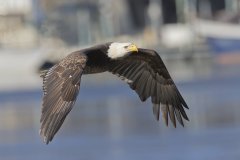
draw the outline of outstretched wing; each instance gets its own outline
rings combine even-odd
[[[188,121],[188,118],[183,107],[188,108],[188,107],[177,88],[167,70],[161,58],[155,51],[146,49],[139,49],[137,53],[133,53],[121,59],[115,60],[112,61],[109,68],[109,71],[118,76],[123,80],[127,82],[132,89],[136,91],[142,101],[145,101],[150,96],[153,104],[153,112],[157,120],[159,120],[160,108],[162,113],[163,118],[165,121],[166,125],[168,125],[168,115],[176,128],[176,118],[183,127],[184,125],[182,117]]]
[[[76,100],[80,87],[81,76],[86,63],[86,56],[82,54],[76,52],[71,54],[55,65],[47,72],[43,76],[43,92],[44,92],[43,96],[42,113],[40,123],[41,121],[40,135],[44,138],[44,142],[48,144],[52,140],[54,136],[61,126],[65,119],[67,115],[71,110]]]

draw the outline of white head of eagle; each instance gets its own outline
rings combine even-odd
[[[108,57],[110,57],[112,59],[120,58],[125,56],[131,53],[132,52],[138,52],[137,46],[131,43],[124,43],[114,42],[110,44],[109,47],[108,51],[107,52]]]

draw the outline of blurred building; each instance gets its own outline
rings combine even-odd
[[[58,39],[69,45],[86,45],[91,43],[95,43],[99,41],[111,39],[124,35],[142,35],[146,39],[154,39],[151,41],[158,41],[161,36],[161,29],[167,24],[181,24],[190,22],[196,17],[216,20],[233,21],[238,21],[235,15],[239,14],[239,0],[166,0],[120,0],[118,1],[110,0],[54,0],[50,1],[46,0],[20,0],[16,1],[12,0],[6,1],[1,0],[0,9],[0,17],[1,21],[0,26],[0,45],[5,46],[37,46],[44,42],[46,38]]]
[[[29,21],[32,17],[32,0],[20,0],[16,1],[12,0],[6,1],[1,0],[0,3],[0,47],[26,47],[34,45],[37,40],[36,33],[35,29],[29,23]]]

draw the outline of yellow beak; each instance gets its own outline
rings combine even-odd
[[[128,52],[138,52],[138,49],[136,45],[132,44],[128,46],[127,49]]]

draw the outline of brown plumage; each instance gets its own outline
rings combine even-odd
[[[168,116],[176,128],[176,118],[183,127],[184,125],[182,117],[186,120],[188,119],[183,107],[188,108],[188,107],[169,74],[163,62],[160,57],[155,51],[146,49],[136,48],[136,46],[130,43],[108,43],[106,44],[100,45],[82,50],[72,53],[56,64],[43,75],[43,102],[40,133],[43,137],[45,143],[49,143],[60,128],[67,115],[71,110],[76,100],[80,87],[80,83],[82,74],[98,73],[108,71],[118,76],[128,84],[139,96],[142,101],[144,101],[150,97],[153,104],[153,113],[156,119],[159,120],[160,111],[167,126],[168,124]]]

